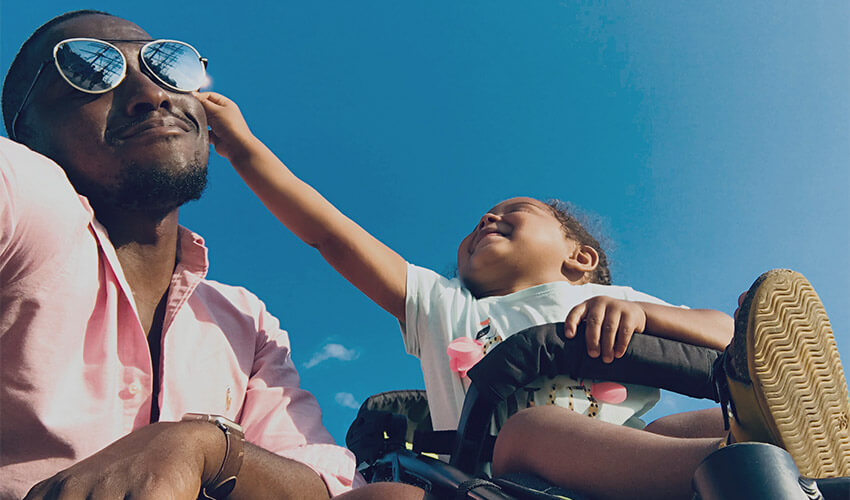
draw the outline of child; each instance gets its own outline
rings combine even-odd
[[[566,321],[567,336],[573,337],[582,320],[585,324],[588,354],[610,362],[623,355],[633,333],[648,333],[721,350],[732,337],[732,319],[719,311],[677,308],[630,288],[610,286],[605,256],[599,245],[576,220],[557,206],[522,197],[503,201],[488,211],[458,247],[458,279],[446,279],[431,271],[412,265],[342,214],[311,187],[297,178],[251,133],[234,102],[216,93],[195,94],[204,106],[211,129],[210,136],[217,152],[231,161],[236,170],[277,218],[307,244],[315,247],[336,270],[400,322],[407,351],[420,358],[434,429],[456,429],[468,381],[464,376],[468,359],[461,359],[470,346],[482,354],[506,336],[538,324]],[[555,402],[608,422],[643,427],[637,418],[657,401],[658,390],[644,387],[589,383],[561,377],[527,398],[519,407]],[[448,348],[457,356],[450,360]]]
[[[846,381],[829,321],[817,295],[803,275],[787,270],[773,270],[762,275],[741,298],[736,317],[734,339],[715,368],[721,389],[721,400],[730,401],[731,441],[738,443],[753,441],[770,443],[785,449],[794,461],[801,475],[808,478],[830,478],[850,475],[850,403]],[[709,438],[687,439],[637,431],[580,418],[560,408],[544,407],[521,411],[509,420],[499,433],[494,450],[493,470],[496,475],[512,472],[533,472],[556,484],[600,498],[692,498],[691,481],[699,464],[725,443],[725,439]],[[792,488],[784,498],[822,498],[804,495]],[[786,479],[778,470],[774,480]]]

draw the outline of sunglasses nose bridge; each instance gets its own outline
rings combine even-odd
[[[136,56],[134,65],[128,63],[127,72],[123,82],[114,91],[119,102],[129,116],[133,116],[162,108],[171,109],[171,94],[160,83],[156,76],[151,74],[140,65]]]

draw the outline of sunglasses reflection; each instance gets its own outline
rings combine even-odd
[[[65,40],[57,44],[54,56],[57,66],[65,79],[74,87],[84,92],[97,93],[108,91],[120,84],[126,73],[126,60],[124,54],[116,47],[108,42],[92,39]],[[185,92],[200,88],[206,82],[205,61],[194,48],[182,42],[167,40],[147,42],[140,51],[140,59],[145,69],[161,83],[170,89]]]
[[[119,83],[125,72],[125,61],[123,55],[113,47],[105,44],[92,41],[76,41],[60,44],[55,52],[56,61],[66,79],[74,86],[87,91],[101,92],[113,87]]]

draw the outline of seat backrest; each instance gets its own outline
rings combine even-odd
[[[416,431],[432,431],[432,425],[425,390],[396,390],[373,395],[362,404],[354,421],[349,428],[346,435],[346,445],[355,454],[358,464],[365,462],[370,463],[388,452],[409,447]]]

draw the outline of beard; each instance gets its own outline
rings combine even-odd
[[[112,193],[112,206],[129,211],[166,214],[186,203],[200,198],[207,184],[207,164],[196,159],[180,170],[161,168],[141,168],[136,165],[128,165],[119,178],[116,188]]]
[[[124,163],[117,178],[107,186],[68,171],[69,178],[78,192],[89,199],[96,212],[117,210],[147,214],[152,218],[160,218],[186,203],[200,198],[207,185],[207,156],[199,152],[185,164],[174,165],[169,162],[152,165],[142,165],[136,162]]]

